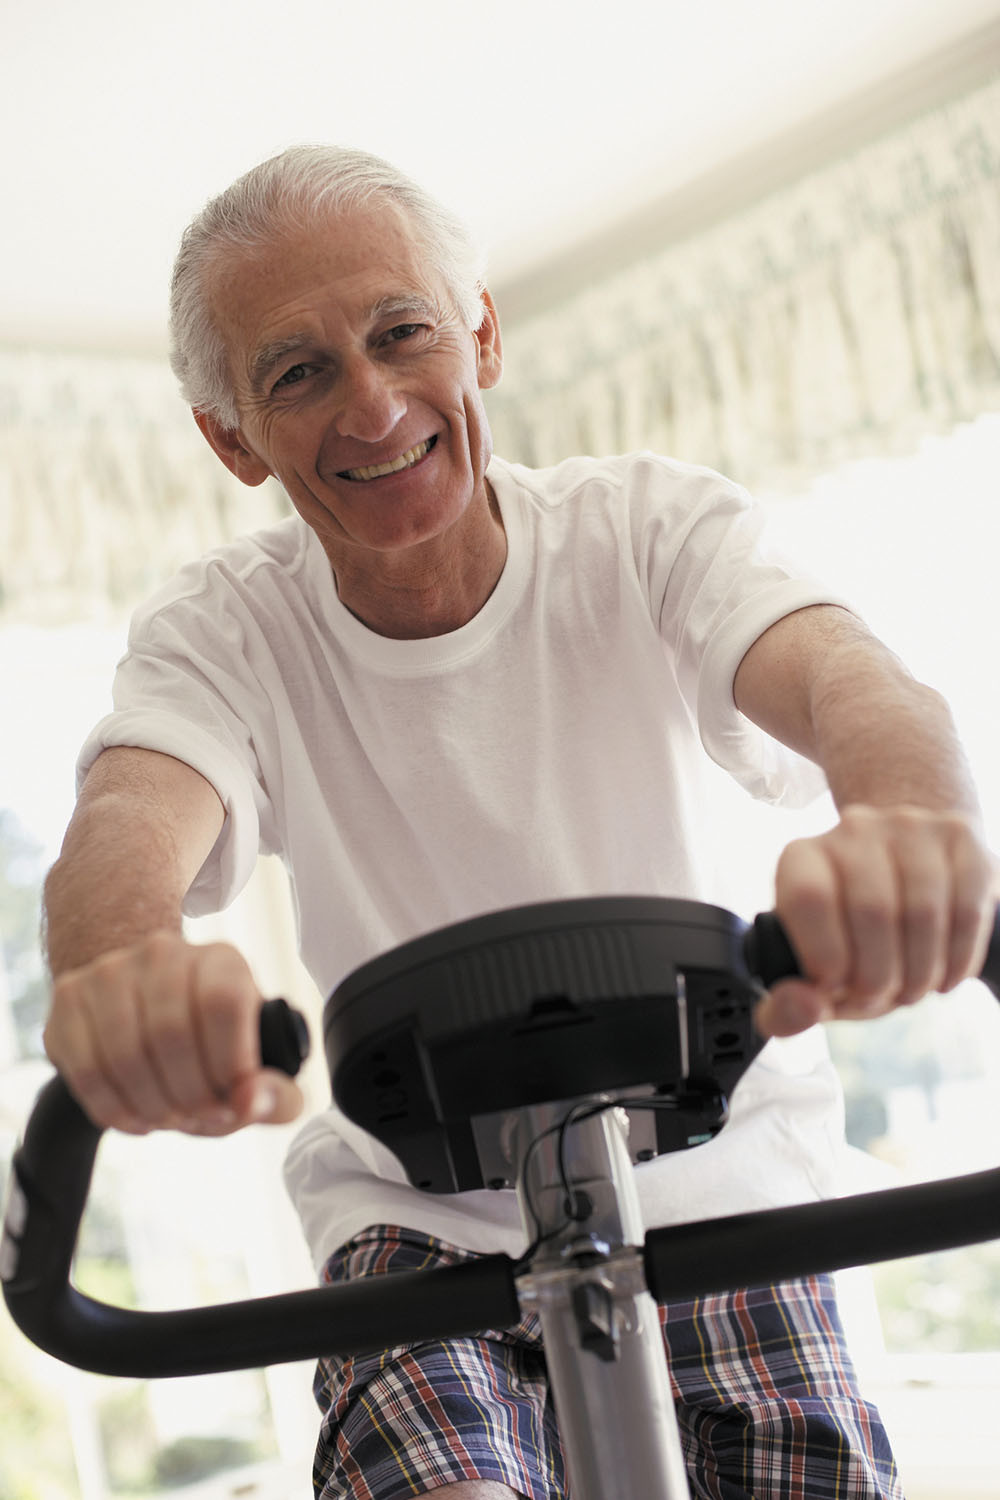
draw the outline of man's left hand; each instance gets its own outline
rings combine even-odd
[[[994,918],[997,896],[997,869],[977,821],[959,813],[930,811],[912,806],[889,807],[851,806],[843,808],[839,823],[825,834],[792,842],[781,855],[776,876],[776,907],[806,978],[777,983],[756,1009],[755,1024],[763,1036],[792,1035],[822,1020],[871,1018],[914,1002],[929,991],[947,992],[982,968]]]

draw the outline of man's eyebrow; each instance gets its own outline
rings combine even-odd
[[[414,318],[434,321],[441,317],[439,305],[422,293],[396,293],[383,296],[369,307],[367,317],[369,323],[374,324],[393,317],[404,316],[410,320]]]
[[[250,361],[249,370],[249,381],[253,393],[261,393],[268,375],[289,354],[297,352],[311,342],[310,334],[303,332],[293,332],[283,338],[266,343],[255,351]]]

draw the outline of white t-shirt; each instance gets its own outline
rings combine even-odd
[[[711,472],[642,453],[625,458],[572,460],[538,472],[494,459],[489,470],[507,534],[508,558],[495,590],[470,623],[442,637],[396,641],[371,632],[341,605],[328,560],[317,538],[297,516],[210,554],[187,568],[136,616],[115,684],[115,713],[98,725],[81,753],[81,776],[106,746],[135,745],[164,751],[194,766],[215,786],[228,814],[219,840],[187,896],[189,915],[220,909],[239,893],[260,851],[280,853],[290,870],[304,961],[324,994],[362,962],[433,927],[503,907],[572,896],[642,893],[719,900],[710,875],[717,851],[704,849],[707,753],[759,798],[804,802],[824,785],[819,773],[757,730],[733,706],[733,676],[748,647],[775,619],[834,596],[760,549],[760,516],[743,491]],[[839,1091],[827,1061],[798,1070],[771,1043],[736,1090],[732,1121],[714,1142],[640,1167],[640,1195],[648,1225],[824,1196],[832,1190],[840,1132]],[[512,1192],[429,1195],[409,1186],[391,1154],[331,1108],[306,1124],[289,1153],[286,1177],[318,1265],[348,1237],[374,1222],[405,1223],[474,1249],[519,1252],[524,1241]]]

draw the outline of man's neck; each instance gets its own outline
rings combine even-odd
[[[372,632],[394,639],[417,639],[447,634],[462,627],[478,614],[497,585],[507,559],[507,540],[499,507],[491,489],[488,507],[467,513],[449,533],[402,555],[381,553],[375,566],[357,567],[355,557],[328,547],[341,603]]]

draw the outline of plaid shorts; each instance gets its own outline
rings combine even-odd
[[[903,1500],[890,1447],[876,1410],[860,1397],[839,1320],[831,1277],[819,1277],[668,1304],[660,1312],[691,1495],[701,1500]],[[400,1500],[466,1479],[493,1480],[532,1500],[566,1500],[569,1494],[537,1319],[533,1314],[511,1329],[437,1343],[403,1346],[374,1355],[320,1360],[314,1389],[323,1417],[314,1470],[316,1500]],[[367,1230],[337,1252],[324,1269],[327,1282],[455,1263],[472,1254],[416,1232],[381,1226]]]

